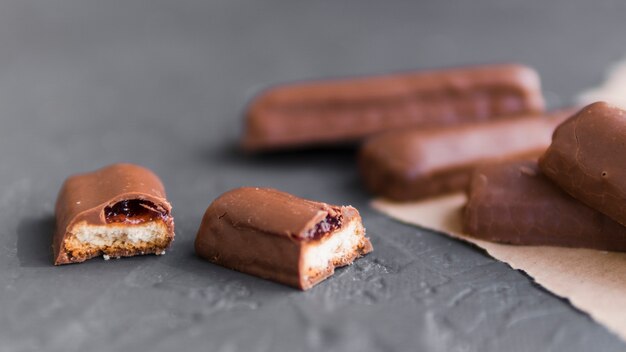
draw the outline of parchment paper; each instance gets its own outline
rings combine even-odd
[[[626,341],[626,253],[607,252],[594,250],[538,246],[515,246],[498,244],[471,238],[461,233],[461,210],[466,201],[465,194],[455,194],[414,203],[394,203],[379,199],[372,201],[372,206],[383,213],[403,222],[438,231],[450,236],[472,243],[486,250],[492,257],[508,264],[513,268],[524,271],[539,284],[556,295],[566,298],[576,307],[590,315],[594,319],[608,328]]]
[[[589,89],[580,94],[577,99],[578,103],[582,106],[598,101],[605,101],[626,110],[626,59],[624,59],[612,65],[607,71],[605,81],[599,86]]]

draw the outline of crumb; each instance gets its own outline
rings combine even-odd
[[[103,256],[104,261],[105,260],[109,260],[110,258],[110,256],[105,254]]]

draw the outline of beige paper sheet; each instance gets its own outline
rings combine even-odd
[[[372,206],[383,213],[403,222],[439,231],[451,236],[474,244],[486,250],[492,257],[508,264],[513,268],[524,271],[539,284],[555,294],[568,299],[574,306],[587,313],[594,319],[614,332],[626,341],[626,275],[626,253],[603,252],[595,250],[532,246],[514,246],[493,243],[471,238],[461,233],[461,210],[467,198],[462,193],[448,196],[412,203],[393,203],[379,199],[373,201]]]

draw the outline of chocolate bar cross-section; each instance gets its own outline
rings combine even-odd
[[[305,290],[310,288],[333,274],[335,268],[351,264],[355,259],[372,251],[372,246],[365,233],[358,210],[350,206],[335,206],[324,203],[307,200],[273,189],[245,187],[232,190],[221,195],[208,208],[204,216],[195,241],[195,250],[199,256],[219,265]]]
[[[163,254],[174,238],[174,222],[171,212],[171,206],[167,200],[163,184],[153,172],[143,167],[130,164],[114,164],[92,172],[71,176],[64,183],[59,193],[55,209],[56,217],[56,229],[53,240],[54,265],[82,262],[102,254],[105,258],[129,256],[144,254]]]

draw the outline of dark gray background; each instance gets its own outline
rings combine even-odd
[[[562,300],[534,285],[531,279],[469,246],[438,234],[395,223],[368,207],[369,196],[360,189],[351,151],[308,152],[245,158],[234,147],[242,125],[241,112],[250,96],[268,84],[293,80],[516,60],[536,67],[542,75],[546,96],[552,107],[572,102],[576,93],[601,81],[606,67],[626,53],[626,7],[622,1],[502,1],[498,0],[411,2],[275,1],[3,0],[0,9],[0,351],[146,350],[155,351],[211,350],[216,351],[618,351],[626,347],[619,339]],[[217,267],[194,257],[192,243],[202,215],[211,200],[226,190],[243,185],[270,186],[318,200],[359,207],[376,251],[307,293]],[[53,206],[58,189],[65,176],[120,161],[135,162],[151,168],[162,177],[175,210],[177,237],[174,245],[164,257],[148,256],[106,262],[99,258],[79,265],[52,267],[49,249],[53,224]]]

